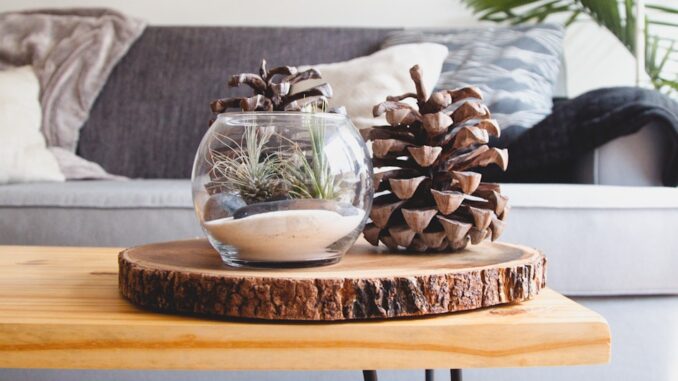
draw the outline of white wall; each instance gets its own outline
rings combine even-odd
[[[241,25],[264,26],[332,26],[394,27],[439,27],[476,26],[480,23],[475,21],[471,12],[457,0],[315,0],[167,0],[163,1],[153,0],[1,0],[0,12],[21,9],[57,7],[111,7],[144,19],[155,25]],[[606,86],[635,84],[635,69],[633,57],[610,33],[590,22],[582,22],[570,28],[566,38],[566,54],[569,96],[574,96],[590,89]],[[676,0],[657,0],[656,2],[668,3]]]
[[[472,21],[471,12],[466,9],[456,0],[315,0],[167,0],[163,1],[155,0],[1,0],[0,11],[31,8],[84,6],[89,7],[109,7],[116,8],[129,14],[143,18],[156,25],[208,25],[299,26],[364,26],[373,27],[404,26],[438,26],[453,25],[460,21],[468,23]]]

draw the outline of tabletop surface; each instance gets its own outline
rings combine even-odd
[[[507,367],[598,364],[608,362],[610,354],[610,331],[605,319],[598,314],[549,289],[544,290],[534,299],[524,303],[424,318],[332,323],[277,323],[245,321],[226,321],[155,313],[138,309],[120,296],[117,284],[117,248],[91,248],[0,246],[0,368],[151,369],[234,370],[304,370]]]

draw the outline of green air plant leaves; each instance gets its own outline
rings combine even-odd
[[[325,152],[325,127],[323,121],[312,117],[312,112],[303,118],[309,135],[309,151],[310,159],[297,144],[297,161],[299,164],[293,172],[292,191],[291,193],[300,198],[337,199],[337,181],[336,176],[332,174],[327,156]]]
[[[289,192],[289,185],[281,174],[286,172],[288,164],[286,158],[278,152],[272,150],[266,146],[275,132],[271,129],[247,126],[240,143],[225,135],[216,136],[216,140],[230,149],[214,149],[209,152],[209,159],[213,166],[213,170],[217,175],[217,180],[213,181],[214,185],[219,186],[230,192],[238,192],[248,204],[284,197]]]
[[[541,22],[556,14],[568,14],[565,25],[569,25],[576,21],[581,14],[588,15],[599,24],[612,32],[627,48],[631,53],[635,55],[636,39],[636,0],[463,0],[479,15],[482,20],[497,22],[506,22],[514,25],[532,22]],[[671,61],[675,61],[676,47],[673,42],[657,35],[655,27],[672,28],[678,28],[678,23],[654,18],[663,16],[675,18],[678,13],[678,9],[662,5],[646,4],[645,9],[654,16],[646,19],[645,37],[646,41],[645,50],[646,65],[645,70],[649,76],[652,83],[656,89],[674,93],[678,93],[678,73],[672,72],[666,63]]]
[[[214,138],[222,147],[210,150],[208,159],[217,178],[210,184],[225,191],[238,193],[247,204],[290,198],[307,199],[335,199],[339,196],[337,178],[332,172],[324,149],[325,145],[325,127],[322,122],[310,121],[304,117],[304,122],[308,130],[309,140],[304,146],[307,152],[299,144],[277,134],[272,127],[262,128],[254,126],[247,126],[239,142],[223,134]],[[290,144],[277,145],[271,142],[274,137]]]

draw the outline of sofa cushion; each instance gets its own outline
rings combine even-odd
[[[575,169],[577,183],[604,185],[647,186],[662,186],[665,168],[670,162],[665,159],[670,157],[672,136],[660,123],[654,121],[641,128],[638,132],[615,139],[582,156],[577,162]]]
[[[78,181],[47,185],[37,183],[0,186],[0,244],[76,246],[107,246],[124,247],[153,242],[196,237],[203,235],[192,206],[190,182],[186,180],[136,180],[132,181]]]
[[[510,199],[511,210],[502,240],[529,245],[544,252],[548,260],[548,284],[553,288],[569,295],[627,295],[650,294],[678,294],[678,279],[675,275],[675,270],[678,266],[678,236],[674,233],[678,222],[678,189],[657,187],[626,187],[578,185],[506,184],[501,188]]]
[[[189,178],[195,152],[212,116],[209,107],[211,101],[222,97],[248,94],[247,89],[227,89],[226,82],[231,74],[256,71],[263,57],[267,59],[270,67],[281,65],[299,65],[311,63],[343,61],[377,51],[385,36],[394,29],[304,28],[220,27],[148,27],[112,72],[107,83],[91,110],[89,119],[81,130],[78,152],[82,157],[98,163],[110,173],[139,178]]]
[[[502,240],[532,246],[544,252],[548,259],[548,285],[568,295],[605,295],[678,294],[678,278],[674,274],[678,264],[678,236],[674,232],[678,222],[678,188],[590,186],[586,185],[541,185],[505,184],[502,191],[510,197],[511,210]],[[70,182],[57,184],[21,184],[0,186],[0,244],[128,246],[157,241],[190,238],[203,235],[192,208],[190,181],[186,180],[135,180],[123,181]]]
[[[36,183],[18,184],[0,187],[0,207],[41,207],[110,209],[121,208],[162,208],[179,209],[192,208],[192,202],[189,182],[185,180],[166,180],[101,181],[71,181],[60,184],[48,184]]]

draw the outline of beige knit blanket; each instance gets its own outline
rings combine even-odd
[[[112,178],[97,164],[75,156],[80,129],[88,118],[90,110],[113,68],[143,31],[145,26],[143,21],[131,18],[109,9],[63,9],[0,13],[0,70],[12,66],[32,65],[41,85],[41,102],[43,113],[42,131],[63,172],[67,179]]]

